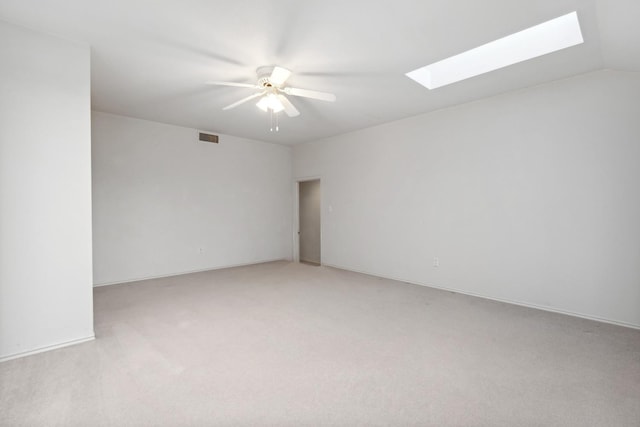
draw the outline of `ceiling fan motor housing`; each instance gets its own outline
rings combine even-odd
[[[266,88],[273,87],[273,85],[270,80],[270,77],[275,67],[273,66],[264,66],[257,68],[256,73],[258,77],[258,85]]]

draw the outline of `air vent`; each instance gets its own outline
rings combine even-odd
[[[209,134],[203,133],[199,133],[199,140],[205,142],[213,143],[217,143],[219,142],[218,137],[218,135]]]

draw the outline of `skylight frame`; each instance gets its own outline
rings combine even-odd
[[[406,73],[406,76],[431,90],[471,78],[548,54],[584,43],[577,12],[575,11],[510,35],[431,64]]]

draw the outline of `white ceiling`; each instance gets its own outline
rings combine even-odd
[[[91,44],[92,50],[92,106],[97,110],[266,141],[289,144],[323,138],[537,84],[603,68],[640,71],[640,2],[636,0],[387,0],[352,1],[182,0],[1,0],[0,19]],[[575,10],[579,13],[585,44],[432,91],[427,90],[403,75],[409,71]],[[338,101],[331,103],[291,97],[302,114],[296,118],[280,117],[280,132],[269,132],[268,115],[249,103],[225,112],[220,108],[250,94],[249,89],[206,86],[207,79],[254,83],[256,67],[276,64],[294,71],[288,83],[292,86],[336,93]]]

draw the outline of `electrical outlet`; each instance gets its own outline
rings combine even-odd
[[[439,257],[434,257],[433,260],[433,266],[435,267],[439,267]]]

